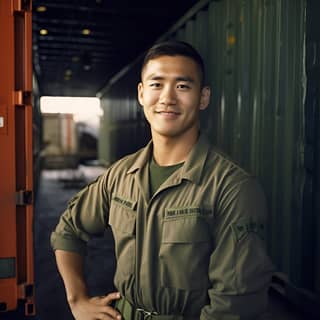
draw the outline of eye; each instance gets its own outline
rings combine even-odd
[[[177,88],[182,90],[186,90],[190,89],[190,86],[186,84],[182,83],[181,83],[177,85]]]
[[[152,88],[160,88],[161,84],[162,83],[156,82],[152,82],[148,85]]]

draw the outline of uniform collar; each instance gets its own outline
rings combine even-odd
[[[152,153],[152,140],[141,150],[142,151],[137,153],[137,156],[133,163],[129,168],[127,172],[127,174],[131,174],[145,166],[149,161],[150,157]]]
[[[199,138],[197,142],[192,149],[185,163],[181,169],[181,179],[186,179],[191,181],[195,183],[195,184],[199,184],[202,174],[204,166],[210,147],[209,141],[204,134],[200,134]]]
[[[206,158],[210,148],[210,144],[206,136],[201,133],[197,142],[196,142],[184,164],[181,168],[180,174],[180,178],[189,180],[197,184],[199,183],[201,178]],[[134,162],[127,172],[129,174],[134,172],[140,169],[145,166],[148,162],[150,158],[152,151],[152,141],[150,141],[145,148],[142,149],[140,153],[138,153],[136,158]]]

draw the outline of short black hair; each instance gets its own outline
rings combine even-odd
[[[175,56],[179,55],[191,58],[197,65],[200,73],[200,78],[201,86],[203,86],[205,76],[203,59],[199,53],[193,46],[186,42],[174,40],[170,40],[166,41],[157,43],[150,48],[147,52],[144,58],[141,69],[141,75],[145,67],[150,60],[157,58],[161,56]]]

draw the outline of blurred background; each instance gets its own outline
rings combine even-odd
[[[0,319],[72,319],[50,247],[49,237],[68,201],[78,190],[98,176],[117,159],[144,146],[150,138],[149,129],[137,100],[136,91],[143,54],[156,41],[170,39],[187,41],[198,49],[204,58],[207,72],[206,81],[212,88],[212,102],[201,118],[201,127],[213,143],[258,177],[266,193],[269,210],[267,241],[268,251],[277,269],[272,282],[268,319],[318,319],[320,296],[320,115],[319,111],[320,91],[320,2],[316,0],[241,0],[164,1],[159,2],[112,0],[0,0],[0,37],[3,52],[0,61],[0,159],[2,166],[0,173],[0,220],[2,226],[0,240]],[[115,265],[111,233],[107,230],[104,238],[90,242],[86,271],[91,294],[103,294],[113,289],[112,277]]]

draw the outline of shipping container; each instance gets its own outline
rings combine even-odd
[[[139,63],[135,62],[122,73],[112,80],[116,85],[110,85],[106,87],[96,95],[101,99],[101,106],[104,113],[100,123],[99,152],[99,158],[100,162],[107,166],[111,164],[116,160],[125,155],[135,151],[146,143],[150,138],[149,126],[144,118],[143,111],[136,98],[136,93],[139,76]],[[128,70],[132,72],[122,79],[122,75]]]
[[[302,308],[318,315],[319,311],[315,310],[320,293],[320,199],[319,184],[320,178],[319,79],[320,45],[319,26],[319,2],[302,0],[233,0],[205,1],[199,2],[163,36],[157,40],[176,39],[186,41],[195,46],[203,56],[206,64],[206,80],[212,89],[212,102],[201,118],[201,126],[211,141],[257,177],[261,181],[267,196],[269,211],[267,242],[269,252],[277,269],[273,284],[274,288]],[[137,101],[136,87],[139,80],[141,57],[121,71],[98,95],[102,98],[104,112],[102,136],[107,136],[109,152],[102,151],[106,146],[100,146],[100,156],[108,163],[131,151],[135,136],[137,122],[143,139],[148,137],[148,129]],[[115,146],[119,147],[121,152],[115,152]],[[129,143],[129,147],[120,149]]]
[[[30,316],[35,314],[34,301],[33,219],[33,201],[34,197],[33,182],[33,118],[32,95],[32,76],[31,5],[31,1],[6,0],[0,2],[0,38],[1,48],[0,71],[0,161],[1,165],[0,174],[0,304],[0,319],[3,313],[21,308],[21,313]]]
[[[76,168],[79,162],[78,147],[78,130],[72,114],[54,113],[42,113],[42,133],[43,149],[41,153],[42,158],[43,168],[51,169],[56,168]]]

